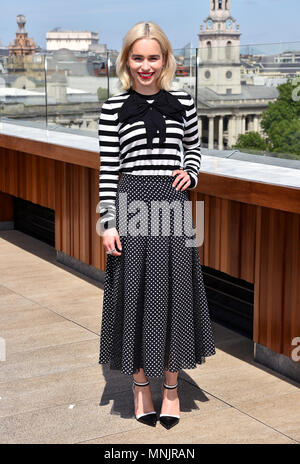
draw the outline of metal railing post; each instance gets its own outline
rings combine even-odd
[[[47,108],[48,104],[47,97],[47,55],[44,55],[45,59],[44,64],[44,72],[45,90],[45,107],[46,125],[46,129],[48,126],[48,115]]]
[[[198,46],[196,49],[196,62],[195,79],[195,101],[196,111],[198,108],[198,69],[199,63],[198,50]]]

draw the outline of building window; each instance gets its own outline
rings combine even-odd
[[[208,79],[212,76],[211,75],[210,71],[207,70],[205,73],[205,78]]]
[[[211,59],[212,57],[212,50],[211,43],[209,40],[207,43],[207,51],[208,49],[207,53],[208,59]]]
[[[225,54],[226,52],[226,59],[230,59],[231,57],[231,50],[232,42],[230,41],[228,41],[226,45]]]
[[[231,71],[227,71],[226,74],[226,78],[230,79],[231,77],[232,79],[232,72]]]

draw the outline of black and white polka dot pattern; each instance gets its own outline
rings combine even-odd
[[[181,236],[175,234],[178,215],[170,213],[170,232],[167,236],[162,233],[162,214],[159,215],[159,235],[152,236],[150,215],[144,212],[140,221],[140,227],[148,223],[148,236],[144,232],[139,235],[121,234],[119,227],[120,210],[119,205],[120,193],[127,193],[127,219],[129,224],[136,213],[129,212],[131,201],[142,200],[150,212],[155,211],[152,201],[167,201],[169,204],[175,200],[181,205],[188,200],[188,192],[175,189],[172,184],[176,176],[162,176],[122,174],[116,196],[116,225],[122,245],[122,256],[107,255],[100,343],[99,364],[109,364],[110,369],[120,370],[124,374],[133,375],[142,366],[147,377],[162,377],[165,369],[175,373],[180,369],[192,369],[203,363],[206,357],[216,354],[198,249],[194,246],[187,248],[185,231]],[[192,212],[189,207],[190,220],[193,228]]]

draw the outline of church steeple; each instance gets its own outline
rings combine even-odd
[[[209,15],[204,22],[205,22],[205,31],[218,31],[231,32],[235,32],[234,24],[236,20],[231,16],[230,5],[230,0],[210,0],[210,8]]]
[[[210,0],[210,14],[212,17],[218,15],[223,15],[227,13],[230,15],[230,0]]]
[[[238,94],[241,92],[240,65],[240,37],[239,26],[235,25],[236,21],[231,15],[230,6],[230,0],[209,0],[209,15],[204,21],[204,27],[200,25],[199,42],[199,47],[200,69],[202,75],[200,79],[200,87],[207,87],[220,94]]]

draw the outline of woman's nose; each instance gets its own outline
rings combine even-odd
[[[145,60],[142,64],[142,70],[145,71],[149,70],[150,68],[150,64],[146,61]]]

